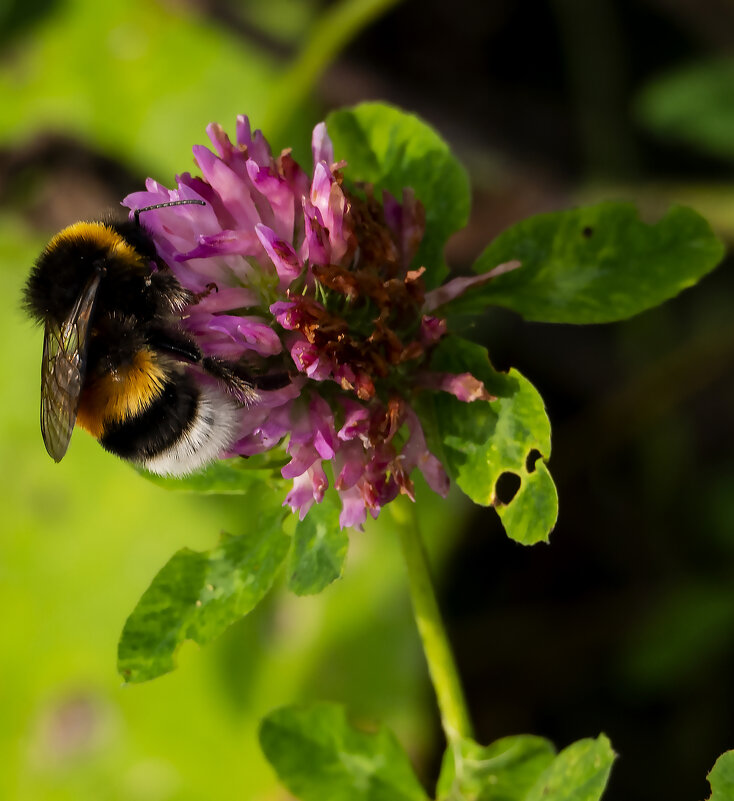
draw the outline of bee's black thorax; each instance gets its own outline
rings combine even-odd
[[[124,221],[112,221],[104,224],[113,230],[133,248],[138,253],[142,256],[149,262],[155,262],[157,258],[157,253],[152,239],[148,231],[139,224],[133,221],[128,220]]]
[[[87,355],[87,375],[90,379],[114,372],[133,363],[137,353],[148,344],[145,328],[140,326],[135,316],[107,310],[103,307],[98,307],[89,341],[89,347]]]

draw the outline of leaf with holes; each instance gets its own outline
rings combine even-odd
[[[431,394],[419,407],[431,447],[442,460],[459,487],[477,504],[496,506],[508,536],[522,544],[531,544],[547,540],[557,518],[557,493],[545,463],[551,454],[550,426],[541,397],[532,385],[519,372],[499,373],[492,368],[485,348],[457,337],[447,337],[437,346],[432,358],[432,370],[457,374],[468,372],[481,380],[496,400],[466,403],[445,392]],[[497,494],[497,482],[507,472],[519,477],[520,485],[513,497],[504,504]],[[532,463],[536,451],[543,457]]]
[[[266,757],[290,792],[304,801],[429,801],[414,773],[407,756],[392,733],[382,727],[370,733],[361,731],[350,724],[343,707],[333,704],[322,703],[301,707],[286,707],[270,713],[261,723],[260,742]]]
[[[537,736],[521,735],[503,738],[485,747],[466,739],[454,739],[445,752],[437,788],[438,801],[454,801],[460,799],[472,799],[476,801],[525,801],[527,795],[556,757],[556,750],[549,741]]]
[[[467,224],[470,206],[470,191],[467,173],[438,134],[428,125],[417,117],[385,104],[372,102],[358,105],[352,108],[333,112],[327,116],[327,127],[334,146],[335,158],[347,160],[346,180],[370,183],[378,193],[385,188],[400,201],[404,188],[412,188],[425,207],[426,229],[413,265],[427,268],[423,278],[429,288],[439,285],[448,272],[443,255],[444,247],[450,235]]]
[[[284,512],[279,509],[259,513],[255,531],[239,536],[224,535],[220,543],[210,551],[196,552],[186,548],[177,552],[156,576],[125,623],[118,650],[118,670],[127,682],[142,682],[162,675],[175,669],[175,654],[182,641],[189,639],[203,645],[218,636],[231,624],[252,610],[268,591],[287,553],[290,541],[282,529]]]
[[[675,206],[657,223],[649,225],[640,220],[633,204],[608,202],[592,206],[531,217],[510,228],[494,240],[480,256],[473,269],[479,273],[484,273],[505,262],[519,259],[521,266],[474,287],[441,308],[440,314],[481,313],[490,305],[500,305],[516,311],[527,320],[579,324],[608,322],[627,318],[668,300],[695,283],[721,261],[725,250],[704,218],[691,209]]]
[[[311,508],[305,518],[297,523],[287,567],[288,586],[297,595],[317,594],[341,576],[348,546],[348,536],[346,530],[340,529],[339,518],[339,509],[329,492],[323,502]]]
[[[707,777],[712,790],[712,794],[709,801],[734,801],[734,751],[727,751],[719,757],[714,766]]]

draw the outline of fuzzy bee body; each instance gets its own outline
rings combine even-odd
[[[257,399],[256,380],[235,363],[204,356],[193,338],[181,328],[181,313],[194,299],[164,264],[156,270],[157,258],[152,239],[136,221],[118,223],[82,222],[69,226],[52,239],[33,267],[25,288],[25,305],[30,315],[45,326],[41,377],[41,428],[47,451],[58,462],[65,455],[75,423],[90,432],[106,450],[160,475],[186,475],[213,460],[236,439],[241,407]]]

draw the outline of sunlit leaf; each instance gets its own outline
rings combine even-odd
[[[708,775],[708,779],[712,790],[710,801],[734,801],[734,751],[727,751],[719,757],[714,766]]]
[[[551,453],[550,426],[541,397],[530,383],[515,369],[506,374],[494,370],[483,347],[456,337],[448,337],[439,344],[433,355],[432,368],[441,372],[457,373],[468,372],[481,380],[496,400],[465,403],[444,392],[431,394],[432,407],[427,410],[425,399],[421,408],[427,430],[438,438],[437,453],[458,485],[475,503],[495,506],[510,537],[524,544],[546,541],[557,517],[557,494],[552,480],[542,460],[533,458],[539,453],[546,461]],[[497,481],[507,472],[521,481],[512,499],[498,496]]]
[[[348,547],[348,536],[346,530],[341,529],[339,523],[339,508],[328,498],[321,503],[313,506],[303,520],[297,523],[292,546],[287,565],[288,587],[299,596],[319,593],[341,575]]]
[[[49,128],[79,137],[146,170],[157,168],[155,177],[166,182],[191,164],[191,146],[206,141],[205,126],[215,120],[232,131],[236,114],[248,113],[256,127],[263,113],[276,66],[270,54],[182,6],[133,0],[105,4],[104,14],[95,0],[67,0],[34,31],[22,48],[17,48],[0,66],[0,140],[14,142],[38,130]],[[225,83],[237,91],[223,89]]]
[[[576,742],[556,756],[554,746],[548,741],[539,737],[524,735],[503,738],[485,748],[470,740],[458,740],[449,745],[445,753],[437,789],[439,801],[599,801],[605,788],[615,756],[607,739],[603,734],[595,740],[587,739]]]
[[[383,727],[369,733],[357,729],[348,722],[344,709],[337,705],[321,703],[304,707],[286,707],[270,713],[261,723],[260,742],[266,756],[290,792],[303,801],[429,801],[416,777],[405,753],[392,733]]]
[[[528,735],[501,738],[485,748],[470,740],[458,740],[449,745],[445,753],[437,789],[438,801],[516,801],[524,801],[530,791],[555,758],[556,752],[552,744],[543,738]]]
[[[129,682],[140,682],[154,678],[175,669],[175,653],[183,641],[189,639],[203,645],[219,635],[231,624],[252,610],[268,591],[287,553],[290,539],[282,531],[283,512],[279,510],[259,514],[251,532],[238,536],[224,535],[219,545],[209,551],[196,552],[186,548],[177,552],[161,570],[143,595],[125,624],[118,649],[118,671]]]
[[[650,225],[640,221],[635,206],[625,203],[608,202],[592,206],[531,217],[506,230],[487,247],[474,266],[476,273],[486,272],[504,262],[519,260],[522,266],[470,290],[441,309],[443,314],[483,312],[488,305],[500,305],[516,311],[528,320],[561,323],[600,323],[624,319],[661,303],[694,284],[720,262],[725,250],[706,221],[692,209],[674,206],[659,222]]]
[[[413,266],[426,266],[424,278],[429,287],[439,284],[448,272],[443,256],[444,247],[449,236],[466,225],[470,206],[469,181],[465,170],[452,154],[446,144],[431,127],[415,116],[381,103],[365,103],[350,109],[333,112],[327,116],[328,131],[334,143],[335,157],[349,162],[344,176],[350,181],[369,182],[378,190],[386,189],[401,201],[403,188],[411,187],[426,209],[426,232]]]
[[[616,756],[608,740],[603,734],[596,739],[586,739],[575,742],[560,753],[546,770],[527,795],[523,801],[599,801],[607,784],[612,765]]]

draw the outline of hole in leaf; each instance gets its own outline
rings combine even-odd
[[[520,488],[521,484],[521,477],[515,473],[509,472],[504,472],[499,476],[495,485],[495,505],[507,505],[512,501]]]
[[[541,452],[536,449],[532,449],[528,454],[526,461],[526,469],[528,473],[532,473],[535,471],[535,467],[536,463],[542,456]]]
[[[594,230],[591,226],[585,226],[582,231],[582,235],[586,238],[590,238],[593,234]]]

